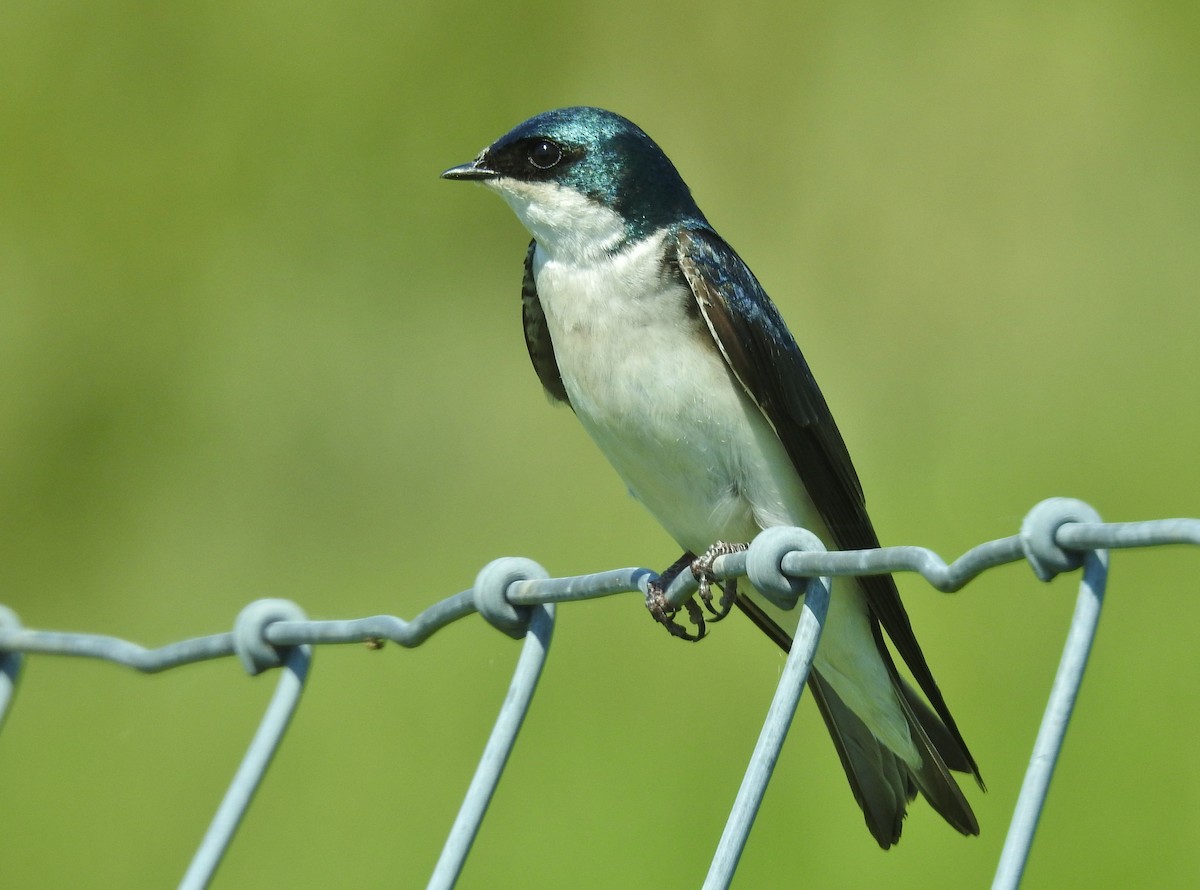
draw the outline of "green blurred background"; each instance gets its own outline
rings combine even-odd
[[[926,544],[947,556],[1015,531],[1030,506],[1052,494],[1084,497],[1113,521],[1200,514],[1196,452],[1200,253],[1200,12],[1186,3],[644,4],[426,2],[7,2],[0,13],[0,597],[31,627],[113,634],[151,645],[225,629],[250,598],[293,597],[314,617],[407,616],[460,589],[494,556],[529,555],[558,575],[672,561],[676,548],[627,496],[567,411],[548,408],[523,350],[517,296],[527,235],[495,196],[436,179],[515,123],[546,108],[587,102],[619,110],[649,130],[677,164],[709,217],[755,269],[803,344],[852,448],[884,543]],[[670,640],[631,596],[563,607],[543,684],[460,887],[698,887],[783,663],[772,647],[734,619],[697,647]],[[430,873],[506,687],[519,645],[471,617],[415,649],[323,648],[299,714],[215,886],[422,886]],[[148,677],[106,664],[32,657],[0,747],[0,881],[7,887],[166,887],[181,877],[275,682],[247,679],[233,659]],[[882,854],[869,838],[814,708],[804,703],[737,876],[738,887],[981,887],[990,880],[1072,607],[1074,579],[1043,586],[1021,565],[996,571],[949,598],[910,578],[901,583],[925,648],[990,786],[968,790],[984,834],[964,840],[917,803],[898,849]],[[1195,631],[1200,554],[1182,548],[1117,555],[1101,633],[1027,876],[1027,887],[1193,886],[1200,880]]]

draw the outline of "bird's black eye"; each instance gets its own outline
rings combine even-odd
[[[538,169],[545,170],[554,166],[561,161],[563,154],[561,147],[554,142],[549,140],[542,139],[534,142],[529,150],[528,157],[529,162]]]

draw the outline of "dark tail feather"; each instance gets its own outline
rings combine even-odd
[[[908,771],[922,794],[934,809],[952,826],[964,835],[979,835],[979,825],[971,808],[950,772],[951,767],[970,773],[972,765],[961,754],[962,750],[944,725],[901,679],[893,677],[893,682],[909,726],[910,734],[922,757],[921,768]],[[956,757],[961,757],[962,767],[948,764],[937,741],[939,735],[944,735],[946,748]],[[913,705],[914,700],[926,709],[924,716]]]
[[[923,729],[945,764],[956,770],[972,773],[981,789],[986,789],[979,768],[966,745],[924,660],[924,656],[920,655],[926,680],[936,694],[935,706],[931,707],[900,676],[890,650],[885,642],[883,628],[877,619],[872,628],[880,654],[884,661],[902,702],[907,707],[909,723],[916,722]],[[915,637],[911,643],[916,646]],[[929,695],[923,684],[922,689]],[[908,661],[911,668],[911,657]]]
[[[868,829],[882,848],[887,849],[899,840],[908,803],[915,795],[916,789],[907,766],[898,756],[879,742],[863,722],[845,704],[815,669],[810,673],[809,686],[827,726],[857,802],[863,812]]]
[[[970,757],[933,710],[900,678],[889,656],[885,660],[909,727],[910,734],[922,758],[922,765],[915,770],[878,740],[865,724],[846,706],[815,668],[810,671],[809,687],[826,724],[855,797],[863,813],[869,831],[884,850],[899,840],[907,806],[918,790],[950,825],[965,835],[978,835],[979,824],[949,769],[978,774]],[[752,601],[740,595],[736,603],[755,624],[787,652],[792,638]]]
[[[948,768],[960,772],[973,774],[981,789],[987,789],[973,761],[924,699],[904,679],[897,679],[898,689],[910,721],[915,719]]]

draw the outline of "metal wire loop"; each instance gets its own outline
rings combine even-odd
[[[793,609],[808,585],[808,579],[791,577],[783,573],[782,564],[785,555],[794,552],[812,551],[825,552],[825,547],[815,534],[805,529],[790,527],[775,527],[764,530],[752,542],[746,556],[745,572],[748,578],[757,591],[782,609]]]
[[[233,645],[240,661],[248,673],[252,676],[283,665],[284,655],[265,638],[265,629],[271,624],[281,621],[303,621],[307,618],[300,606],[289,600],[268,598],[254,601],[243,608],[236,619],[233,634]]]
[[[1040,581],[1049,581],[1059,574],[1079,568],[1082,564],[1083,556],[1081,552],[1064,549],[1057,541],[1057,532],[1064,525],[1075,523],[1102,523],[1100,515],[1092,506],[1078,499],[1056,497],[1044,500],[1031,509],[1022,523],[1019,535],[1022,548],[1028,561]]]
[[[23,658],[20,652],[11,652],[0,650],[0,729],[2,729],[9,706],[15,694],[18,679],[23,662]],[[15,611],[0,604],[0,631],[17,631],[21,629],[20,621]]]
[[[476,609],[489,623],[514,639],[520,639],[525,635],[531,615],[530,606],[513,606],[506,597],[510,585],[520,581],[549,579],[549,574],[542,566],[530,559],[518,557],[503,557],[488,563],[477,575],[474,586],[474,598]]]

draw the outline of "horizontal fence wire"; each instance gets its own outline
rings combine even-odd
[[[240,823],[301,698],[315,644],[391,641],[412,649],[452,622],[477,612],[503,633],[525,641],[506,698],[428,887],[444,890],[457,882],[530,704],[548,654],[556,604],[631,592],[648,593],[661,576],[643,567],[554,579],[531,559],[503,558],[484,566],[473,587],[434,604],[409,621],[388,615],[346,620],[308,621],[298,605],[284,600],[258,600],[243,609],[230,632],[184,640],[151,649],[115,637],[25,629],[14,611],[0,604],[0,730],[11,707],[24,655],[55,655],[101,659],[150,674],[209,659],[237,656],[250,675],[280,668],[282,676],[250,747],[179,886],[191,890],[208,886]],[[802,693],[824,623],[832,577],[916,572],[938,591],[956,592],[986,569],[1026,559],[1042,582],[1068,571],[1083,569],[1075,613],[994,879],[993,890],[1011,890],[1019,885],[1097,628],[1108,569],[1108,550],[1176,544],[1200,545],[1200,519],[1187,518],[1104,524],[1093,508],[1077,499],[1053,498],[1038,504],[1026,517],[1018,534],[976,546],[949,564],[927,548],[908,546],[827,553],[815,536],[803,529],[771,528],[760,534],[746,551],[719,556],[712,565],[718,580],[746,576],[758,591],[773,600],[795,603],[804,591],[797,635],[704,884],[705,890],[729,887]],[[676,576],[664,593],[670,606],[680,607],[698,587],[689,571]]]

